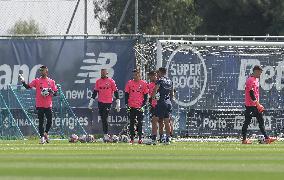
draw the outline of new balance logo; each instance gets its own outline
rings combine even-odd
[[[77,80],[75,80],[75,83],[86,83],[86,80],[90,79],[89,80],[91,84],[92,84],[96,82],[96,80],[100,78],[100,71],[102,68],[107,69],[108,69],[108,77],[113,77],[114,71],[112,67],[116,64],[117,60],[117,54],[115,53],[100,53],[97,59],[94,53],[88,53],[85,55],[89,58],[83,60],[84,65],[80,67],[80,71],[77,75]]]

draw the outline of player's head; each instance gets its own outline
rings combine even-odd
[[[108,74],[108,73],[107,69],[101,69],[101,78],[106,78]]]
[[[48,70],[47,66],[41,66],[39,69],[41,77],[47,77],[48,75]]]
[[[263,71],[261,66],[258,65],[254,66],[253,71],[253,73],[254,77],[259,78],[260,78],[260,76],[262,72]]]
[[[160,77],[162,77],[166,75],[167,73],[167,69],[163,67],[160,67],[158,71],[159,78]]]
[[[133,78],[135,81],[139,81],[141,78],[140,70],[136,69],[135,69],[131,72],[133,72]]]
[[[158,80],[160,77],[159,70],[156,70],[157,78]]]
[[[157,75],[156,71],[150,71],[148,74],[148,76],[151,82],[155,82],[157,79]]]

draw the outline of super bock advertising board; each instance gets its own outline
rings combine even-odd
[[[174,117],[186,114],[185,123],[179,118],[178,123],[184,124],[180,128],[189,135],[239,135],[242,124],[244,120],[244,92],[246,79],[252,72],[252,68],[256,65],[260,65],[264,68],[260,80],[260,94],[261,102],[267,110],[264,114],[266,129],[271,132],[278,131],[284,126],[283,115],[283,91],[284,83],[283,76],[284,66],[283,55],[278,53],[279,49],[266,50],[269,48],[260,49],[223,47],[195,47],[191,45],[183,43],[168,43],[158,41],[157,46],[157,65],[167,67],[168,71],[168,76],[172,79],[174,86],[177,91],[174,101],[174,109],[173,113]],[[249,128],[251,130],[258,130],[258,124],[253,117],[253,122]]]

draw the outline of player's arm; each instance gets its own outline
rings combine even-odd
[[[144,98],[143,101],[142,106],[145,106],[147,104],[148,100],[148,94],[144,94]]]
[[[129,83],[128,81],[125,87],[125,105],[128,106],[129,94],[130,90]]]
[[[118,113],[120,110],[120,101],[117,87],[115,83],[115,81],[113,81],[112,86],[112,90],[114,91],[114,95],[116,100],[116,107],[115,108],[117,111]]]
[[[129,93],[127,92],[125,92],[125,104],[128,105]]]
[[[143,92],[144,93],[142,106],[144,106],[142,107],[146,106],[147,102],[148,102],[148,98],[149,90],[146,82],[145,81]]]
[[[119,97],[118,91],[115,91],[114,94],[114,96],[116,100],[120,98]]]
[[[152,102],[152,100],[150,92],[150,88],[149,83],[147,86],[149,94],[148,92],[148,100],[150,106]]]
[[[256,96],[255,98],[254,90],[252,89],[249,91],[250,97],[252,100],[252,101],[256,101]]]
[[[176,92],[176,90],[173,86],[173,83],[172,86],[170,95],[170,99],[173,100],[174,100]]]
[[[24,79],[23,74],[19,74],[19,79],[24,87],[27,89],[31,89],[32,87],[28,84],[26,83]]]
[[[151,98],[155,99],[155,95],[156,95],[158,91],[160,86],[158,85],[160,84],[156,84],[156,85],[151,95]]]
[[[143,90],[143,100],[142,105],[140,109],[141,112],[144,112],[145,111],[145,107],[148,101],[148,96],[149,90],[146,83],[145,84]]]
[[[112,91],[114,92],[114,96],[116,100],[119,99],[119,96],[117,87],[115,81],[113,80],[111,84]]]
[[[152,103],[152,98],[150,94],[149,95],[149,99],[148,100],[150,106]]]
[[[91,99],[95,100],[97,96],[98,92],[97,90],[93,90],[93,92],[91,98]]]
[[[249,95],[252,101],[256,101],[254,86],[255,86],[253,82],[249,79],[246,81],[246,87],[244,88],[249,89]]]
[[[52,87],[48,89],[48,90],[50,94],[50,95],[57,96],[58,94],[57,95],[58,89],[56,85],[54,80],[53,83]]]
[[[24,81],[23,80],[22,85],[27,89],[31,89],[32,87]]]
[[[264,108],[259,102],[256,98],[255,95],[253,88],[249,91],[249,92],[251,100],[255,102],[256,104],[256,106],[259,112],[263,112],[264,110]]]
[[[155,99],[155,97],[160,87],[161,81],[159,80],[155,82],[157,83],[154,84],[156,84],[154,89],[151,95],[152,98]]]
[[[97,89],[96,91],[95,89],[92,94],[92,98],[91,96],[88,107],[90,109],[92,109],[93,105],[93,104],[98,93]]]

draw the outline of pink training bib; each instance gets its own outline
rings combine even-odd
[[[45,88],[50,88],[54,91],[56,91],[58,90],[54,80],[53,80],[49,78],[44,78],[40,77],[35,79],[30,83],[29,82],[29,86],[35,88],[36,90],[36,107],[49,108],[53,107],[52,106],[52,95],[44,96],[41,93],[42,89]]]
[[[129,80],[126,85],[125,90],[125,92],[129,93],[128,106],[134,108],[141,108],[143,104],[144,96],[144,95],[148,93],[147,82],[143,80],[141,80],[137,81],[137,82],[133,80]]]
[[[96,81],[95,88],[94,88],[97,92],[98,90],[98,101],[104,103],[112,103],[113,99],[113,94],[116,90],[117,92],[117,87],[114,80],[110,78],[105,78],[103,79],[101,78]]]
[[[245,86],[245,105],[248,106],[256,106],[256,105],[255,101],[254,103],[250,96],[250,90],[253,90],[257,101],[259,101],[259,82],[258,78],[256,78],[252,76],[250,76],[247,80]]]
[[[152,82],[148,83],[149,94],[152,95],[152,94],[154,90],[156,85],[155,82]],[[156,99],[152,99],[151,104],[152,107],[155,107],[157,104],[157,100]]]

